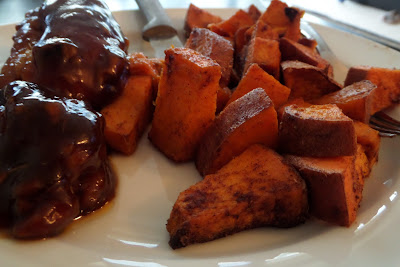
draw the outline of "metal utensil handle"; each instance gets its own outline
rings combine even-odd
[[[139,8],[144,15],[148,23],[143,27],[142,32],[143,39],[148,41],[150,39],[162,39],[171,37],[177,34],[177,32],[172,25],[171,21],[165,12],[162,6],[158,0],[136,0],[137,5],[138,4]]]

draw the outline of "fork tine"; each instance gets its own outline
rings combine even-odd
[[[387,134],[391,134],[392,136],[396,135],[400,135],[400,122],[392,118],[386,114],[382,112],[379,112],[371,116],[370,122],[370,126],[376,130],[381,131],[379,132],[384,133],[386,134],[381,136],[387,136]]]
[[[377,125],[371,122],[370,123],[370,127],[378,131],[379,131],[379,135],[383,137],[394,137],[400,133],[399,131],[392,130],[388,130],[388,129]]]
[[[385,131],[387,132],[391,131],[391,132],[400,134],[400,124],[396,124],[394,119],[391,118],[385,114],[385,116],[381,117],[380,115],[376,115],[372,116],[369,123],[387,130]]]
[[[385,113],[383,112],[378,112],[374,114],[375,115],[373,116],[382,121],[384,121],[388,124],[393,126],[400,130],[400,121],[397,120],[391,117]]]

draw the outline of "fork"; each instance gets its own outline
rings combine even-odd
[[[338,59],[322,37],[308,22],[302,21],[301,24],[301,31],[304,36],[308,38],[313,39],[317,42],[317,48],[320,54],[328,61],[333,65],[335,65],[335,69],[339,70],[343,73],[348,71],[348,67],[342,62]],[[370,127],[378,131],[381,137],[393,137],[400,134],[400,121],[394,119],[385,113],[381,111],[372,115],[369,122]]]

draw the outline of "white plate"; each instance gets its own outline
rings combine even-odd
[[[170,162],[151,145],[146,137],[143,137],[135,154],[129,157],[112,156],[119,176],[119,185],[116,198],[108,206],[93,214],[75,222],[61,235],[51,239],[36,241],[18,241],[8,238],[5,233],[0,235],[0,251],[1,265],[12,266],[31,265],[46,266],[202,266],[208,265],[225,267],[230,266],[264,265],[281,266],[293,265],[302,266],[327,266],[331,265],[362,266],[394,266],[400,262],[398,247],[400,236],[398,225],[400,221],[400,204],[398,200],[400,171],[399,160],[400,138],[382,139],[380,158],[365,186],[365,193],[357,220],[350,228],[330,226],[315,220],[311,220],[296,228],[287,229],[264,228],[247,231],[204,244],[194,245],[174,251],[168,245],[169,238],[165,225],[174,202],[180,192],[201,179],[192,163],[177,165]],[[400,53],[360,38],[328,28],[316,27],[339,58],[349,65],[364,64],[385,67],[399,67]],[[142,17],[133,11],[114,13],[117,19],[131,43],[131,50],[141,50],[151,55],[151,48],[141,40],[140,30],[143,25]],[[0,26],[0,62],[4,62],[12,45],[11,36],[14,32],[13,25]],[[169,10],[169,14],[176,26],[182,29],[185,10]],[[234,11],[225,9],[212,11],[227,18]]]

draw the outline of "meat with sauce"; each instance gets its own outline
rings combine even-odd
[[[124,83],[128,65],[126,54],[128,47],[128,42],[122,33],[119,26],[112,16],[110,11],[102,0],[59,0],[46,2],[39,8],[28,12],[24,21],[16,27],[17,31],[13,38],[14,44],[10,56],[2,69],[0,76],[0,88],[15,80],[24,80],[55,89],[58,95],[85,100],[89,102],[96,108],[100,108],[108,103],[121,92]]]
[[[0,90],[0,220],[3,225],[11,228],[11,234],[17,238],[40,238],[54,235],[60,233],[76,217],[87,214],[101,207],[114,196],[116,181],[107,156],[103,128],[104,121],[100,114],[90,109],[84,101],[74,99],[62,98],[55,96],[53,91],[29,82],[15,81]]]

